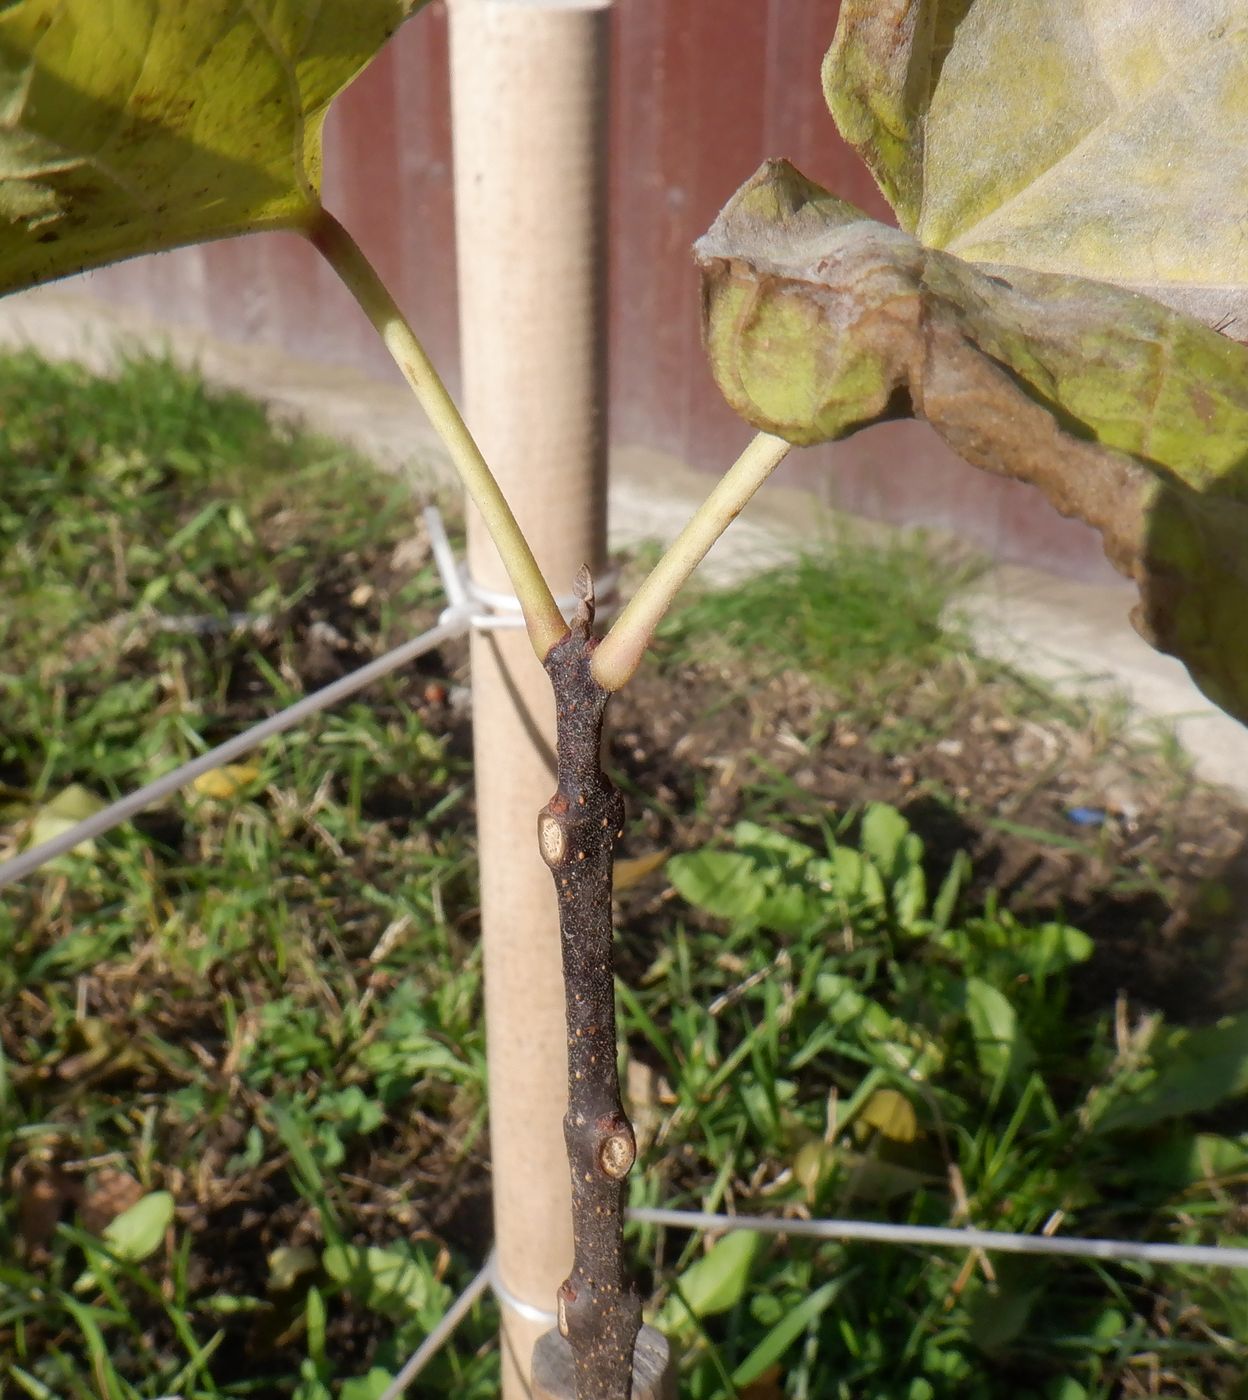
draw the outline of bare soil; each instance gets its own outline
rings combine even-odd
[[[637,814],[637,841],[675,850],[696,849],[766,801],[774,815],[775,790],[786,787],[790,820],[834,817],[874,799],[900,808],[924,841],[932,876],[942,876],[956,850],[972,858],[977,892],[994,888],[1009,909],[1035,917],[1057,913],[1095,938],[1097,952],[1078,991],[1085,1006],[1111,1005],[1118,994],[1182,1020],[1206,1020],[1244,1007],[1248,995],[1248,814],[1232,794],[1196,781],[1163,752],[1097,732],[1096,726],[1033,706],[1019,714],[1018,680],[1005,674],[982,679],[952,660],[942,672],[896,694],[874,723],[846,717],[842,700],[805,676],[787,670],[762,679],[729,668],[695,668],[676,678],[651,667],[615,703],[612,756],[632,785],[659,798]],[[901,750],[875,742],[876,733],[911,730],[919,737]],[[636,912],[646,922],[662,895],[660,874]]]

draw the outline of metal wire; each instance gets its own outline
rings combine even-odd
[[[927,1227],[838,1219],[811,1220],[732,1215],[648,1207],[628,1209],[627,1216],[632,1222],[697,1231],[727,1232],[740,1230],[771,1234],[1008,1253],[1248,1269],[1248,1248],[1184,1245],[1105,1239],[1081,1239],[951,1227]],[[478,1297],[489,1287],[512,1308],[520,1304],[502,1287],[493,1250],[486,1263],[384,1392],[379,1400],[397,1400],[454,1331]]]
[[[438,508],[430,505],[422,512],[435,564],[452,610],[463,609],[468,612],[472,629],[483,631],[517,629],[525,626],[520,600],[514,595],[485,588],[472,579],[465,562],[457,560],[449,542]],[[618,595],[619,569],[610,569],[595,577],[595,615],[601,623],[615,614],[619,607]],[[565,618],[570,620],[580,601],[575,594],[557,595],[554,601]]]
[[[486,1262],[413,1355],[408,1360],[382,1394],[379,1400],[397,1400],[448,1340],[477,1300],[493,1281],[495,1266],[495,1255],[492,1251]]]
[[[969,1228],[927,1227],[838,1219],[811,1220],[717,1214],[648,1207],[628,1210],[628,1218],[636,1222],[697,1231],[725,1231],[742,1230],[826,1239],[858,1240],[993,1252],[1196,1265],[1205,1267],[1248,1268],[1248,1248],[1170,1244],[1106,1239],[1083,1239],[1002,1232]]]
[[[267,739],[338,703],[435,647],[470,630],[490,630],[525,626],[516,597],[484,590],[474,584],[454,556],[436,506],[423,512],[435,561],[448,601],[437,626],[260,722],[236,736],[114,802],[61,834],[0,864],[1,890],[79,845],[104,834],[212,770],[242,757]],[[617,575],[613,570],[599,581],[599,616],[606,616],[614,608]],[[578,601],[570,596],[556,601],[569,613]]]
[[[269,738],[287,730],[375,682],[442,643],[463,634],[471,626],[468,613],[448,610],[438,626],[395,648],[375,660],[303,698],[274,715],[120,799],[57,836],[0,864],[0,890],[82,843],[106,833],[149,806],[169,796],[203,774],[245,755]]]

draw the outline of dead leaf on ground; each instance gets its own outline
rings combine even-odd
[[[14,1168],[12,1182],[18,1205],[18,1233],[27,1254],[44,1250],[50,1243],[68,1207],[77,1203],[81,1196],[81,1183],[54,1165],[29,1159]]]
[[[671,854],[670,849],[663,849],[632,858],[617,859],[614,864],[613,881],[613,889],[615,893],[620,893],[634,887],[652,873],[662,868]]]
[[[783,1394],[782,1382],[783,1372],[780,1364],[773,1364],[754,1381],[737,1391],[739,1400],[782,1400]]]
[[[114,1168],[105,1168],[94,1172],[81,1196],[80,1212],[83,1228],[94,1234],[102,1234],[111,1222],[133,1206],[144,1194],[143,1188],[136,1178],[124,1171]]]
[[[191,785],[198,794],[217,800],[227,800],[236,796],[244,789],[256,781],[260,774],[260,768],[254,764],[228,764],[200,774]]]

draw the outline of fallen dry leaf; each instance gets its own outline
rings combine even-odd
[[[76,1204],[81,1196],[81,1184],[56,1166],[27,1159],[14,1170],[12,1180],[18,1206],[18,1233],[27,1254],[40,1252],[48,1246],[68,1206]]]
[[[662,849],[633,858],[617,859],[614,864],[613,879],[613,891],[618,894],[635,886],[652,873],[662,868],[671,854],[670,849]]]
[[[142,1185],[130,1173],[114,1168],[105,1168],[94,1172],[82,1194],[79,1210],[83,1227],[93,1234],[102,1234],[111,1222],[135,1204],[145,1194]]]
[[[783,1390],[782,1386],[783,1372],[780,1364],[773,1364],[755,1380],[737,1391],[739,1400],[783,1400]]]
[[[260,768],[253,764],[229,764],[202,773],[193,781],[192,786],[197,793],[218,800],[228,800],[259,778]]]

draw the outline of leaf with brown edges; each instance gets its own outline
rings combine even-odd
[[[1181,657],[1210,696],[1240,718],[1248,717],[1248,548],[1248,348],[1144,296],[1109,284],[1017,267],[981,268],[876,222],[811,183],[785,162],[772,162],[741,189],[695,249],[704,280],[704,332],[712,368],[730,404],[757,427],[801,444],[840,438],[867,424],[898,416],[922,416],[970,463],[1038,486],[1058,509],[1100,529],[1110,558],[1140,589],[1135,625],[1154,644]]]

